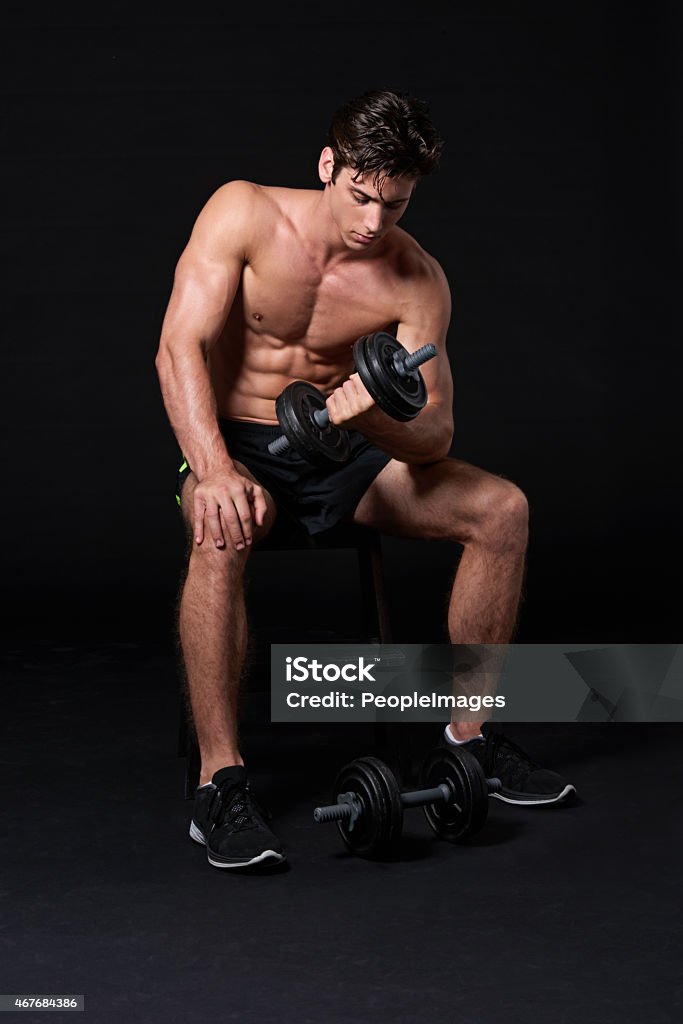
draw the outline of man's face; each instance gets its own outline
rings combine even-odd
[[[373,173],[354,180],[354,170],[344,167],[339,172],[334,183],[330,183],[330,197],[332,216],[348,249],[359,251],[370,251],[394,224],[398,222],[406,209],[416,183],[416,178],[385,178],[382,183],[381,195],[372,183]]]

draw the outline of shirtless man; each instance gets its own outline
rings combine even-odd
[[[323,189],[286,189],[233,180],[219,189],[202,209],[176,271],[156,362],[166,410],[185,459],[180,475],[182,512],[192,539],[180,610],[180,637],[202,765],[189,835],[207,847],[209,863],[222,869],[284,860],[282,845],[266,823],[251,791],[238,744],[236,704],[247,639],[242,576],[251,547],[271,529],[279,506],[315,533],[346,519],[398,536],[447,539],[464,546],[447,613],[451,643],[507,643],[514,629],[521,592],[527,537],[527,502],[515,484],[447,455],[453,438],[452,381],[445,344],[452,302],[442,267],[398,226],[420,178],[436,168],[442,145],[420,100],[383,90],[352,100],[335,113],[318,167]],[[437,356],[422,367],[429,402],[412,422],[395,422],[376,406],[353,370],[352,345],[359,336],[387,329],[411,352],[429,341],[437,346]],[[307,465],[294,453],[272,457],[266,444],[281,433],[275,413],[276,396],[294,379],[306,379],[326,393],[331,422],[351,431],[352,457],[348,464],[323,470]],[[502,777],[502,798],[519,803],[556,803],[574,790],[556,774],[540,769],[500,734],[481,735],[481,723],[453,722],[445,728],[444,743],[466,743],[488,772]]]

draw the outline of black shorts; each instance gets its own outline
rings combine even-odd
[[[357,432],[349,431],[351,454],[349,461],[341,464],[333,463],[324,468],[313,466],[291,450],[280,456],[273,456],[268,452],[267,445],[283,433],[279,425],[274,426],[219,419],[219,426],[231,458],[243,464],[272,496],[278,507],[294,520],[302,524],[311,535],[322,532],[351,516],[369,486],[391,458]],[[176,497],[179,505],[182,486],[191,470],[185,458],[178,473]]]

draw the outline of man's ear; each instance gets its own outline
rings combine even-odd
[[[321,151],[318,168],[320,180],[325,184],[332,183],[332,176],[334,169],[334,157],[331,147],[327,146]]]

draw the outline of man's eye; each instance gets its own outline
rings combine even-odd
[[[365,205],[368,201],[365,197],[359,196],[354,195],[354,199],[357,204],[361,205]]]

